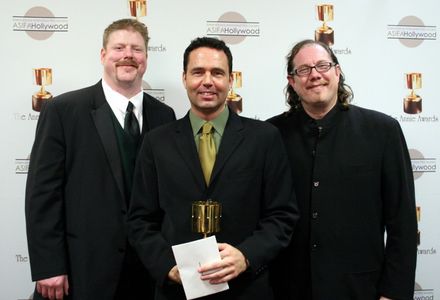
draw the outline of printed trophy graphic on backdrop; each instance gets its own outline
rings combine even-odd
[[[228,93],[227,98],[227,103],[230,109],[236,113],[241,113],[243,109],[242,106],[242,97],[234,91],[234,88],[241,88],[242,86],[242,72],[240,71],[233,71],[232,73],[233,79],[233,83],[231,88]]]
[[[329,4],[322,4],[316,6],[317,10],[317,14],[318,20],[322,21],[323,22],[322,26],[316,29],[315,32],[315,41],[319,41],[331,47],[334,43],[334,31],[331,27],[327,26],[327,21],[332,21],[334,16],[333,9],[333,5]]]
[[[147,5],[146,0],[130,0],[128,1],[129,5],[130,15],[138,20],[139,20],[140,17],[143,17],[147,15]]]
[[[202,233],[205,239],[209,235],[215,233],[220,232],[220,222],[222,214],[222,208],[220,203],[210,199],[206,201],[196,201],[192,203],[192,231],[198,233]]]
[[[52,84],[52,68],[35,68],[33,70],[34,74],[35,84],[40,86],[40,90],[34,94],[33,93],[32,100],[32,110],[39,112],[41,108],[43,102],[52,99],[53,97],[51,93],[45,90],[45,86]]]
[[[419,224],[421,217],[421,208],[420,206],[416,206],[416,211],[417,221]],[[421,234],[419,228],[417,231],[417,246],[419,246],[421,241]]]
[[[422,74],[420,73],[407,73],[406,76],[406,84],[407,88],[411,90],[410,94],[404,98],[404,112],[408,114],[418,114],[422,112],[422,98],[415,93],[415,89],[420,89],[422,86]]]

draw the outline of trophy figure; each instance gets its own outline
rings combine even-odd
[[[422,98],[416,94],[414,90],[416,89],[420,89],[422,86],[422,77],[421,73],[407,73],[406,76],[406,84],[408,89],[411,89],[411,94],[404,98],[404,112],[408,114],[417,114],[422,112]]]
[[[241,88],[242,86],[242,72],[238,71],[233,71],[232,73],[233,79],[233,83],[231,88],[228,93],[227,98],[227,103],[231,110],[238,114],[242,112],[242,97],[234,92],[234,88]]]
[[[319,20],[323,22],[322,26],[316,29],[315,32],[315,40],[323,43],[331,47],[334,43],[334,31],[331,27],[327,26],[326,22],[334,20],[333,19],[333,5],[329,4],[323,4],[321,5],[317,5],[317,15]]]
[[[136,17],[136,18],[138,21],[140,17],[143,17],[147,15],[147,11],[146,0],[129,0],[129,4],[130,14],[132,17]]]
[[[420,222],[421,216],[421,207],[419,206],[417,206],[416,209],[417,222]],[[419,246],[421,241],[421,239],[420,241],[421,235],[420,230],[417,230],[417,246]]]
[[[197,201],[192,203],[192,231],[198,233],[202,233],[205,239],[209,235],[220,231],[220,222],[222,211],[220,203],[210,200],[205,201]]]
[[[35,83],[40,86],[40,90],[34,94],[32,96],[32,108],[33,110],[38,112],[41,110],[42,102],[43,101],[52,99],[53,97],[51,93],[45,90],[45,86],[47,85],[51,85],[52,83],[52,69],[48,68],[35,68],[37,69],[33,69],[34,73]]]

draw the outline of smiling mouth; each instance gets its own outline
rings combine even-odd
[[[209,96],[217,94],[215,92],[207,91],[203,91],[198,93],[201,94],[203,96]]]
[[[313,85],[306,88],[309,90],[315,89],[317,88],[324,87],[328,84],[324,83],[319,83],[321,84]]]

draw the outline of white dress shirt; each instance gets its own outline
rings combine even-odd
[[[106,83],[104,79],[102,79],[102,85],[104,92],[105,97],[113,112],[116,117],[122,128],[124,128],[124,122],[128,101],[132,102],[134,106],[133,112],[135,115],[138,121],[140,129],[140,132],[142,132],[143,118],[142,112],[143,110],[143,92],[142,90],[136,95],[129,99],[119,93],[115,91]]]

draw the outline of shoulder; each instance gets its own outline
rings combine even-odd
[[[149,140],[153,140],[156,142],[162,141],[161,142],[168,140],[162,137],[166,136],[170,136],[173,132],[180,131],[180,128],[182,128],[184,123],[184,119],[178,119],[180,120],[176,120],[169,122],[165,123],[154,128],[153,128],[145,134],[147,136]]]
[[[44,102],[41,110],[40,117],[44,117],[47,112],[55,111],[61,115],[65,114],[70,115],[74,114],[74,112],[79,111],[83,109],[89,109],[93,98],[95,95],[100,93],[103,95],[102,89],[97,83],[95,85],[63,93],[54,97],[53,99]]]
[[[296,114],[296,112],[283,112],[283,113],[276,115],[266,120],[268,122],[278,127],[290,121]]]
[[[100,88],[102,91],[102,87],[101,87],[97,84],[91,86],[63,93],[55,97],[53,100],[56,100],[57,105],[65,105],[69,103],[71,101],[75,101],[74,103],[82,102],[96,94],[99,90]]]
[[[146,93],[144,93],[144,102],[147,107],[147,109],[157,110],[158,111],[166,113],[170,113],[174,114],[174,110],[169,106],[155,98],[150,95]]]
[[[270,136],[275,136],[279,135],[279,132],[277,128],[272,124],[266,121],[258,120],[241,116],[238,116],[238,119],[242,126],[243,126],[243,130],[245,131],[247,136],[251,136],[253,135],[257,137]]]
[[[382,112],[353,105],[350,105],[347,111],[349,118],[353,120],[353,122],[357,122],[361,123],[370,124],[376,127],[396,127],[394,126],[400,127],[398,121],[394,118]]]

